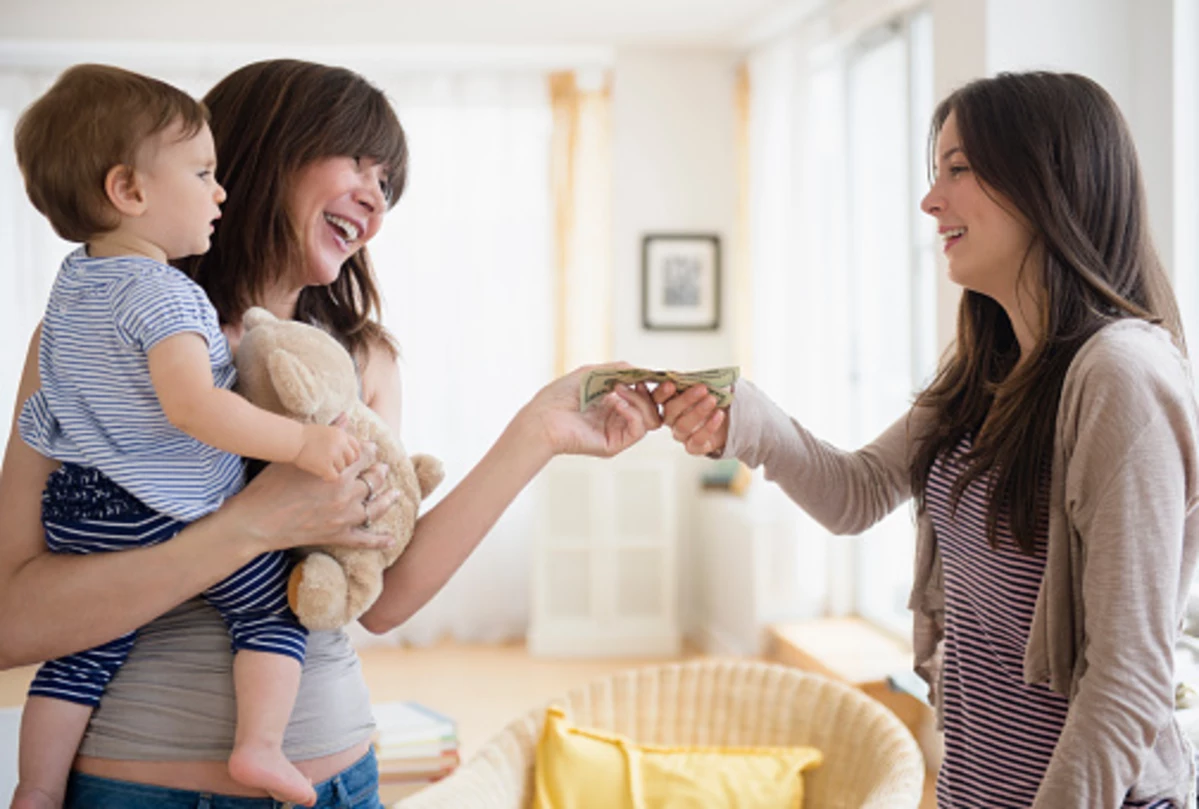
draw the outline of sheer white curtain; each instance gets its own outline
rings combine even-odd
[[[370,248],[386,301],[386,323],[401,341],[404,394],[403,440],[410,452],[429,452],[444,460],[448,477],[428,504],[457,484],[492,443],[518,408],[551,377],[554,349],[552,247],[549,171],[551,116],[545,76],[537,75],[377,78],[391,98],[408,135],[411,153],[408,188]],[[522,637],[527,629],[534,493],[520,496],[449,584],[426,608],[388,638],[426,644],[448,633],[462,640],[493,640]]]
[[[548,170],[551,120],[545,74],[540,71],[386,73],[379,69],[365,75],[389,94],[409,138],[411,154],[408,188],[371,247],[385,302],[385,323],[399,339],[404,393],[403,439],[410,452],[426,452],[442,458],[448,476],[426,507],[460,481],[520,407],[550,377],[553,363],[552,234]],[[20,111],[50,85],[62,65],[52,69],[0,69],[0,307],[0,405],[11,408],[29,338],[61,260],[73,246],[58,239],[26,198],[12,151],[12,128]],[[531,525],[534,514],[532,494],[520,497],[462,569],[428,607],[390,637],[410,642],[430,642],[446,634],[470,641],[522,637],[527,629]],[[235,64],[216,70],[205,62],[195,70],[149,71],[199,96]],[[114,62],[109,52],[97,61]]]
[[[751,56],[750,183],[754,376],[770,396],[819,437],[847,449],[863,445],[905,410],[916,387],[931,368],[933,284],[915,224],[913,137],[908,133],[912,107],[926,101],[920,87],[908,86],[912,63],[927,44],[907,31],[925,31],[927,17],[918,15],[881,28],[856,33],[837,30],[830,19],[815,18]],[[912,534],[910,513],[898,513],[860,539],[834,538],[768,486],[756,493],[782,520],[789,509],[798,551],[794,568],[781,572],[801,594],[790,605],[797,614],[864,614],[903,633],[908,619],[903,597],[910,582]],[[922,110],[920,132],[928,119]]]
[[[935,250],[933,221],[918,210],[918,201],[927,188],[925,148],[927,127],[932,111],[931,17],[926,14],[885,26],[853,49],[846,67],[850,158],[848,164],[852,242],[850,257],[853,301],[852,424],[854,446],[863,444],[885,429],[910,406],[914,391],[926,382],[935,365]],[[907,605],[915,543],[911,509],[905,506],[861,536],[855,565],[855,611],[906,637],[911,621]]]
[[[53,82],[55,71],[0,71],[0,408],[6,416],[11,414],[30,336],[41,316],[50,288],[62,258],[74,247],[56,236],[46,220],[29,203],[17,165],[12,144],[15,124],[22,110]]]
[[[829,161],[825,149],[838,147],[837,133],[822,133],[819,123],[840,120],[819,87],[813,85],[809,48],[803,35],[787,36],[753,54],[749,61],[749,225],[751,272],[751,335],[753,381],[784,408],[820,434],[832,438],[825,415],[843,412],[834,378],[823,365],[834,363],[839,346],[825,327],[826,319],[836,320],[833,296],[844,273],[829,260],[825,247],[836,234],[839,185],[823,183],[820,172]],[[828,595],[828,536],[775,486],[750,488],[754,508],[779,527],[776,559],[793,558],[793,564],[780,564],[772,569],[767,598],[771,613],[810,616],[824,614]],[[823,195],[819,201],[805,196],[804,189]]]

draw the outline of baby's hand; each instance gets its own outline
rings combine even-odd
[[[301,469],[329,481],[335,481],[343,470],[358,459],[360,451],[359,443],[354,437],[339,427],[314,424],[304,425],[302,432],[302,447],[294,462]]]

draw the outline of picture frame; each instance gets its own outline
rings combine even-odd
[[[719,328],[721,312],[721,252],[719,235],[704,233],[657,233],[644,235],[642,243],[642,322],[645,330],[684,331],[711,331]]]

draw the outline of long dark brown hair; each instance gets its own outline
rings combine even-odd
[[[1021,353],[1008,314],[993,298],[965,290],[959,310],[956,342],[931,384],[917,396],[916,404],[933,409],[929,434],[921,436],[910,472],[918,509],[925,509],[927,478],[937,460],[971,435],[974,442],[950,497],[955,506],[968,484],[983,477],[989,483],[988,541],[995,548],[1001,516],[1006,514],[1013,539],[1023,552],[1032,554],[1043,495],[1041,481],[1051,462],[1059,401],[1067,368],[1082,345],[1102,327],[1121,318],[1138,318],[1163,325],[1184,348],[1176,301],[1151,240],[1139,165],[1128,127],[1112,98],[1096,82],[1079,75],[1045,72],[1007,73],[973,82],[954,92],[937,107],[930,131],[930,161],[935,164],[935,140],[952,113],[966,158],[980,183],[1028,221],[1045,262],[1023,266],[1042,291],[1041,338],[1029,357],[1016,368]]]
[[[217,151],[217,178],[228,194],[209,252],[180,262],[181,268],[206,290],[223,322],[237,322],[264,290],[304,259],[300,237],[286,207],[291,184],[301,169],[319,158],[337,156],[370,157],[386,167],[390,189],[388,207],[396,203],[405,185],[408,152],[404,132],[386,96],[361,76],[346,69],[293,60],[270,60],[244,66],[223,79],[205,96]],[[299,296],[295,318],[325,327],[358,356],[371,344],[381,344],[394,350],[394,342],[378,321],[381,304],[369,256],[364,246],[346,261],[332,285],[304,287]]]

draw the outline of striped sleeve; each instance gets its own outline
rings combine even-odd
[[[113,318],[118,333],[127,344],[144,353],[166,338],[185,332],[196,332],[208,340],[219,328],[215,311],[200,287],[177,271],[164,271],[142,272],[131,276],[121,290],[113,296]]]
[[[39,453],[47,457],[53,457],[53,437],[60,429],[57,421],[49,408],[44,391],[40,388],[22,404],[18,419],[18,432],[26,444]]]

